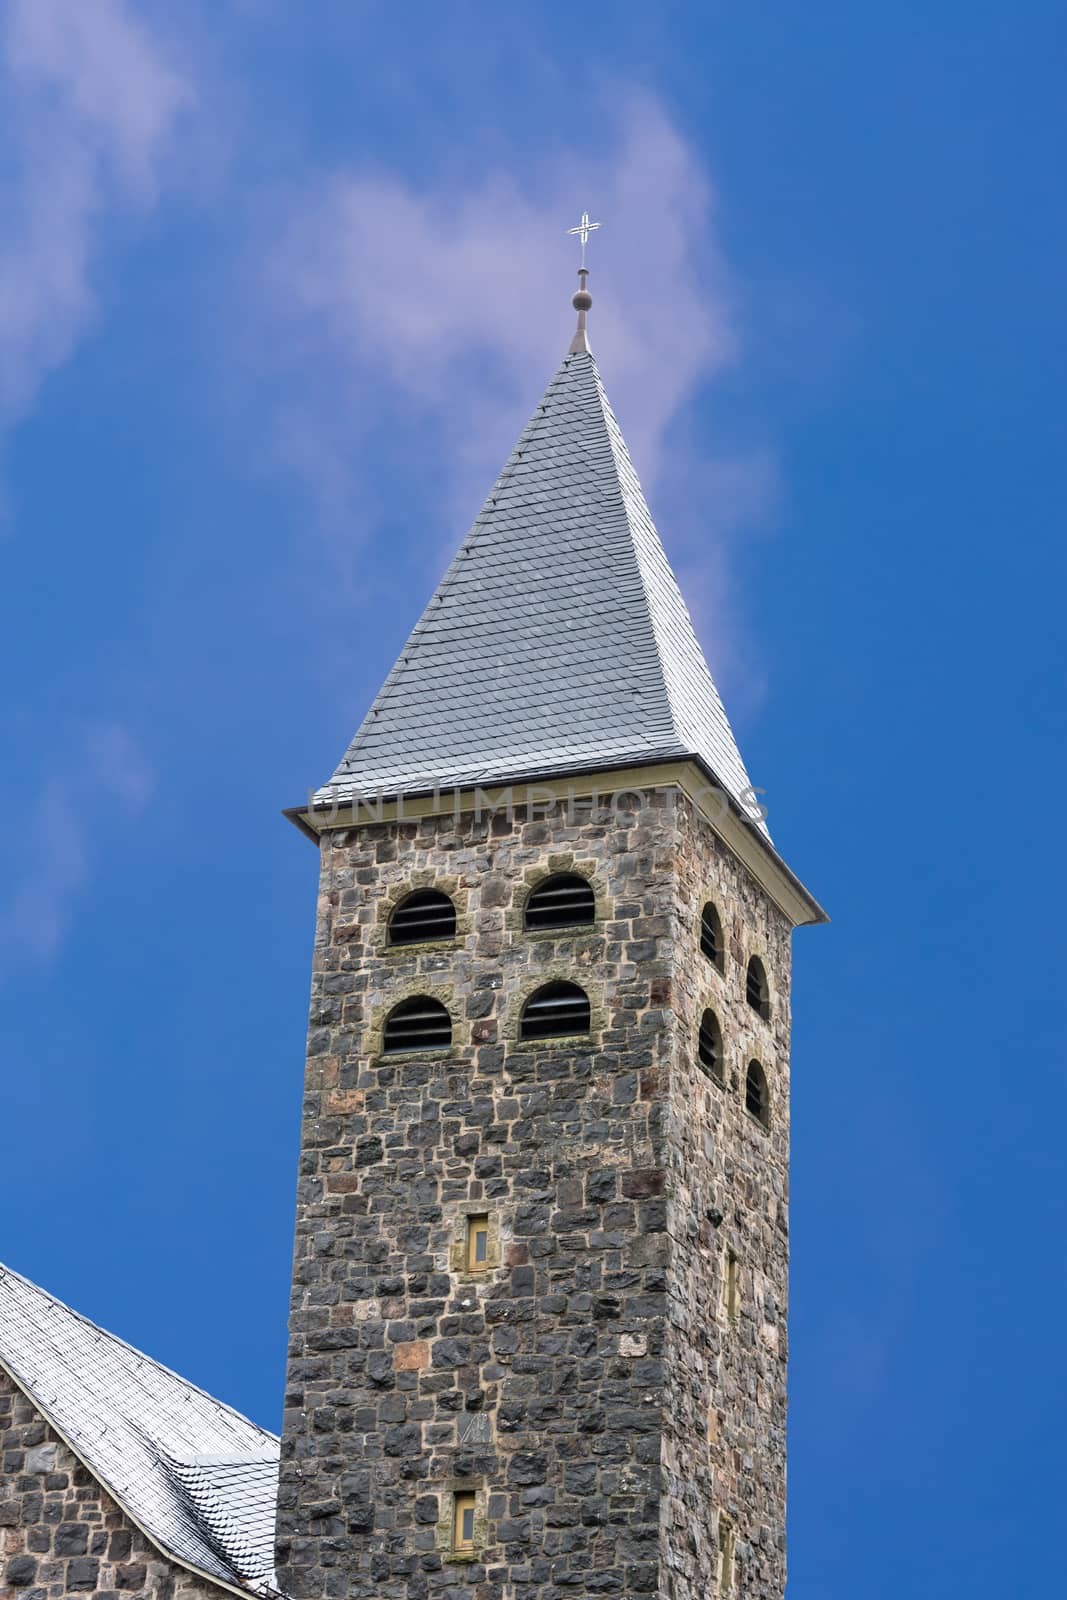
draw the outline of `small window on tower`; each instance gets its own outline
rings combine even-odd
[[[746,1109],[765,1129],[770,1125],[769,1098],[766,1076],[762,1067],[758,1061],[752,1060],[749,1064],[746,1075],[745,1094]]]
[[[521,1040],[530,1040],[589,1034],[591,1024],[589,996],[577,985],[563,980],[544,985],[527,999],[522,1013],[519,1032]]]
[[[486,1271],[488,1264],[489,1217],[484,1214],[469,1217],[467,1221],[467,1239],[466,1262],[468,1271]]]
[[[732,1522],[725,1514],[720,1512],[718,1520],[718,1540],[717,1583],[719,1597],[725,1597],[734,1594],[735,1552],[735,1532]]]
[[[729,1322],[737,1321],[740,1308],[740,1264],[738,1258],[732,1251],[727,1250],[724,1262],[723,1293],[724,1308]]]
[[[725,1086],[723,1047],[721,1029],[714,1012],[710,1008],[704,1010],[701,1019],[698,1040],[698,1057],[701,1065],[707,1074],[721,1087]]]
[[[749,1005],[766,1021],[770,1019],[770,999],[768,983],[763,965],[758,957],[753,956],[748,963],[746,978],[746,997]]]
[[[465,1552],[474,1550],[476,1498],[474,1492],[459,1492],[454,1495],[453,1550],[457,1552]]]
[[[428,1049],[450,1046],[452,1036],[451,1019],[444,1005],[432,997],[420,996],[402,1002],[393,1008],[385,1022],[383,1048],[385,1054],[399,1054]]]
[[[724,965],[724,940],[721,922],[715,905],[709,902],[704,905],[701,918],[700,947],[705,957],[722,972]]]
[[[535,888],[527,900],[523,922],[527,929],[554,928],[587,925],[595,921],[595,897],[592,887],[586,879],[576,874],[557,874],[547,879]]]
[[[454,938],[456,933],[456,914],[454,904],[446,894],[434,890],[421,890],[407,895],[394,909],[388,927],[388,942],[390,946],[399,946]]]

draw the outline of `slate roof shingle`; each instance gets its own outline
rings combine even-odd
[[[764,835],[740,753],[591,354],[577,350],[567,355],[329,783],[316,792],[315,803],[509,781],[592,768],[698,756]]]
[[[116,1501],[165,1552],[209,1576],[262,1595],[276,1593],[273,1549],[279,1449],[278,1438],[86,1319],[20,1275],[0,1265],[0,1362]]]

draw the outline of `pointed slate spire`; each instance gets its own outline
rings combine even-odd
[[[315,797],[317,803],[469,785],[495,784],[688,756],[697,757],[760,827],[740,753],[585,339],[585,285],[579,333],[330,782]]]

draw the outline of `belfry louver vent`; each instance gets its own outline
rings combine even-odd
[[[746,996],[749,1006],[757,1012],[764,1021],[770,1020],[770,1006],[769,989],[764,968],[758,957],[754,956],[749,961],[746,974]]]
[[[418,996],[398,1004],[388,1016],[384,1029],[383,1050],[385,1054],[397,1054],[450,1046],[452,1034],[451,1020],[444,1005],[428,996]]]
[[[769,1097],[766,1076],[760,1063],[754,1060],[749,1063],[746,1076],[745,1093],[745,1103],[747,1111],[765,1127],[769,1127]]]
[[[567,927],[593,923],[595,919],[595,897],[591,886],[586,879],[576,874],[557,874],[547,879],[532,892],[526,905],[524,922],[527,929]]]
[[[721,921],[713,903],[709,902],[704,905],[701,919],[700,948],[705,957],[721,970],[724,962],[724,944]]]
[[[454,905],[447,895],[437,890],[422,890],[408,895],[396,907],[389,922],[388,943],[393,946],[427,942],[453,938],[456,932],[456,914]]]
[[[706,1008],[701,1019],[698,1042],[698,1056],[701,1065],[710,1077],[721,1086],[724,1082],[722,1037],[720,1027],[714,1012]]]
[[[590,999],[581,988],[569,982],[559,981],[547,985],[536,991],[527,1001],[522,1014],[520,1033],[521,1039],[538,1039],[590,1033]]]

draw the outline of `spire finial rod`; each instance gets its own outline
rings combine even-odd
[[[572,304],[578,313],[577,329],[568,353],[584,352],[589,353],[589,346],[586,333],[586,315],[592,304],[592,297],[587,288],[588,269],[585,263],[586,248],[590,234],[600,228],[600,223],[590,221],[588,212],[583,212],[580,224],[565,231],[570,236],[575,236],[579,239],[581,247],[580,265],[578,270],[579,288],[572,298]]]

